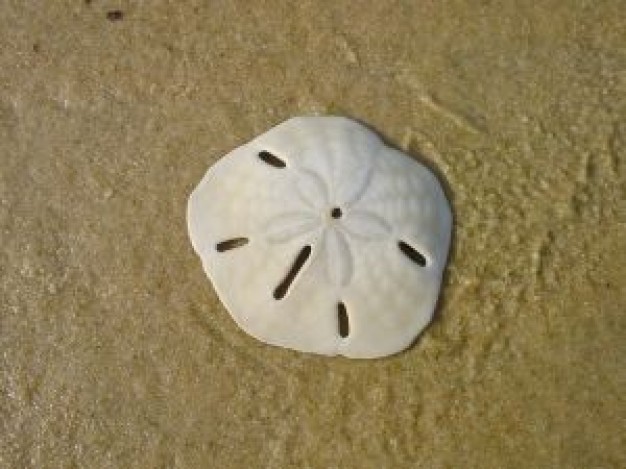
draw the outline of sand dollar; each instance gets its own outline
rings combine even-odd
[[[239,326],[251,335],[267,343],[307,352],[358,358],[374,358],[396,353],[409,346],[431,320],[437,300],[450,242],[452,219],[449,204],[436,177],[425,167],[401,152],[385,145],[376,134],[357,122],[341,117],[295,117],[281,124],[229,153],[211,167],[188,199],[188,228],[192,243],[221,300]]]

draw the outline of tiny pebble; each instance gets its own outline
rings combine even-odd
[[[123,19],[124,13],[120,10],[114,10],[107,12],[107,19],[111,21],[119,21]]]

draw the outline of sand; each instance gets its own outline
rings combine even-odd
[[[626,318],[626,18],[622,1],[187,1],[5,1],[0,7],[0,468],[584,468],[626,468]],[[263,345],[239,330],[219,302],[188,242],[185,218],[186,198],[210,165],[223,154],[292,115],[343,114],[369,123],[391,143],[438,170],[455,211],[453,248],[435,321],[408,351],[387,359],[367,361],[317,357]]]

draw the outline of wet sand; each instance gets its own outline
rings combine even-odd
[[[4,468],[604,468],[626,468],[624,425],[626,417],[626,74],[626,20],[622,2],[532,1],[523,2],[217,1],[166,2],[88,1],[23,2],[10,0],[0,3],[0,466]],[[240,331],[217,299],[187,238],[185,217],[186,199],[209,165],[226,152],[289,117],[303,114],[341,114],[367,122],[392,143],[435,168],[447,187],[455,215],[453,246],[435,322],[408,351],[387,359],[367,361],[317,357],[263,345]]]

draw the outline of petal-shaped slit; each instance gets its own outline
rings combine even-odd
[[[348,233],[358,238],[366,240],[380,240],[390,235],[392,230],[388,223],[381,217],[371,212],[359,210],[356,210],[349,213],[342,222],[342,225]]]
[[[319,218],[308,212],[292,212],[272,218],[266,225],[264,231],[265,238],[272,243],[281,243],[290,241],[302,235],[314,230],[319,224]]]
[[[353,269],[353,261],[349,246],[341,232],[333,228],[329,228],[324,239],[325,245],[327,270],[331,283],[336,286],[346,286],[352,277]]]

